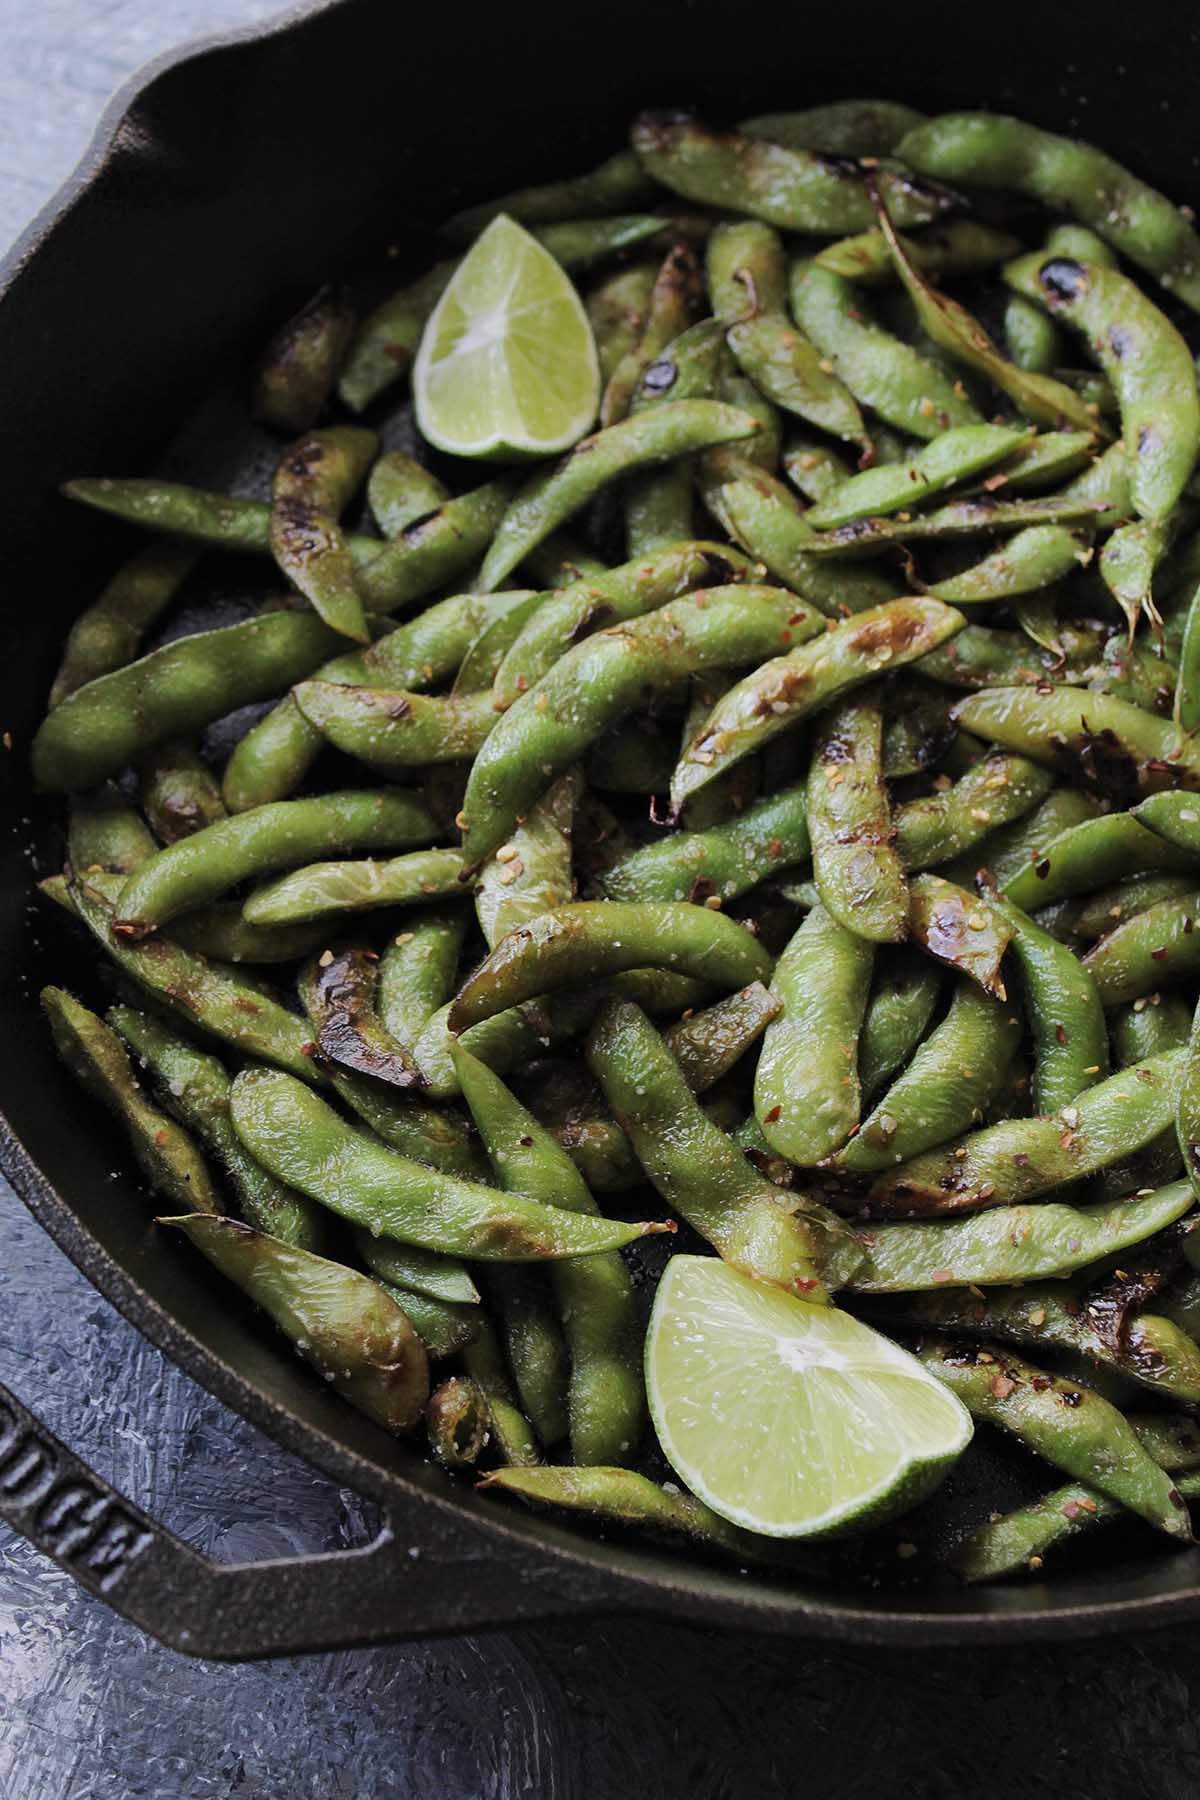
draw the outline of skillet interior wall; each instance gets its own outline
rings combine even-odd
[[[1180,200],[1198,198],[1200,174],[1180,139],[1200,58],[1200,30],[1166,0],[1139,8],[1136,41],[1123,35],[1128,15],[1078,0],[1042,9],[1033,35],[990,9],[958,13],[935,4],[861,5],[851,15],[779,8],[731,43],[728,10],[709,0],[647,10],[627,3],[494,9],[466,0],[453,22],[383,0],[353,0],[280,36],[210,54],[161,76],[117,135],[107,176],[81,198],[31,270],[0,303],[0,353],[7,395],[0,417],[0,512],[7,582],[0,622],[0,723],[15,745],[0,769],[6,830],[0,843],[0,1012],[10,1053],[0,1064],[0,1108],[85,1228],[168,1312],[305,1417],[370,1452],[379,1442],[231,1309],[215,1306],[205,1271],[156,1239],[135,1183],[114,1177],[116,1141],[93,1129],[63,1130],[81,1108],[54,1060],[37,1011],[39,920],[29,898],[31,819],[50,867],[58,853],[29,789],[25,754],[68,623],[111,570],[127,538],[54,497],[58,483],[72,473],[147,473],[200,396],[244,369],[270,327],[326,275],[394,242],[418,264],[431,250],[429,228],[455,204],[578,166],[616,146],[632,113],[643,104],[695,104],[716,119],[855,93],[881,93],[933,109],[991,104],[1092,138]]]

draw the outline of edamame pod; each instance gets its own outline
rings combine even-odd
[[[1160,523],[1174,507],[1193,472],[1200,447],[1200,396],[1191,352],[1179,332],[1130,279],[1117,270],[1040,252],[1018,259],[1005,269],[1005,279],[1018,291],[1046,306],[1054,317],[1061,317],[1084,337],[1116,391],[1129,467],[1130,490],[1135,510],[1143,519]]]
[[[1164,899],[1114,926],[1084,957],[1081,966],[1090,978],[1104,1007],[1134,1000],[1168,983],[1190,982],[1200,971],[1200,933],[1195,930],[1200,914],[1200,891],[1194,890],[1184,897]]]
[[[291,437],[314,427],[329,398],[356,326],[356,315],[342,292],[326,285],[276,332],[264,350],[256,375],[253,405],[255,414],[271,429]]]
[[[47,704],[51,711],[79,687],[136,659],[144,633],[169,605],[198,561],[199,551],[186,545],[159,543],[138,552],[120,567],[95,602],[82,612],[70,628]]]
[[[509,933],[463,983],[449,1013],[449,1028],[456,1036],[500,1012],[557,989],[647,967],[659,968],[733,989],[768,976],[772,960],[744,926],[706,907],[674,903],[579,902],[554,909]]]
[[[1050,793],[1054,779],[1026,758],[996,752],[970,770],[953,787],[904,804],[895,809],[896,850],[905,867],[911,871],[929,868],[967,852],[993,831],[1026,816]]]
[[[273,481],[270,532],[271,551],[282,573],[310,602],[318,615],[337,632],[363,644],[370,639],[361,597],[357,590],[350,548],[336,520],[364,476],[379,446],[376,434],[352,426],[311,433],[290,448],[277,467]]]
[[[805,860],[810,850],[804,787],[794,787],[757,804],[722,825],[698,832],[677,832],[657,842],[644,845],[603,873],[599,884],[606,898],[613,900],[707,900],[711,895],[724,902],[737,897],[771,874]]]
[[[884,671],[917,659],[950,637],[964,622],[961,614],[933,599],[896,600],[862,613],[787,654],[765,662],[719,700],[702,731],[692,741],[677,768],[670,797],[676,809],[719,774],[788,727]]]
[[[918,952],[907,948],[882,952],[876,957],[874,979],[859,1038],[858,1067],[862,1096],[869,1101],[887,1079],[908,1063],[923,1038],[943,990],[940,971]]]
[[[783,1005],[783,1015],[768,1026],[763,1040],[754,1087],[755,1114],[770,1146],[794,1164],[811,1167],[841,1147],[859,1120],[860,1100],[857,1067],[857,1049],[871,975],[873,945],[848,931],[819,904],[808,914],[777,963],[770,990]]]
[[[458,695],[437,696],[331,683],[315,680],[299,682],[292,695],[304,718],[338,749],[382,772],[424,768],[432,764],[463,762],[475,757],[499,719],[489,690]]]
[[[177,640],[76,690],[44,720],[33,740],[31,757],[36,784],[44,791],[70,792],[93,787],[162,741],[196,731],[241,706],[273,696],[311,672],[336,647],[337,636],[312,613],[278,612]]]
[[[183,1206],[203,1211],[220,1203],[205,1164],[189,1133],[150,1102],[137,1082],[127,1052],[116,1032],[62,988],[46,987],[40,997],[58,1055],[82,1087],[120,1120],[136,1159],[153,1191]]]
[[[216,779],[194,746],[185,739],[159,746],[141,760],[139,769],[141,801],[148,820],[160,840],[168,845],[193,834],[225,817],[226,811]]]
[[[1031,442],[1030,434],[1017,427],[982,425],[957,428],[944,432],[907,462],[870,468],[852,476],[815,505],[807,516],[808,523],[819,530],[838,527],[872,515],[881,516],[905,510],[1005,460],[1017,446]]]
[[[967,1405],[973,1416],[999,1426],[1073,1477],[1087,1482],[1135,1511],[1169,1535],[1189,1543],[1192,1536],[1186,1506],[1169,1476],[1155,1463],[1123,1416],[1096,1392],[1040,1370],[994,1345],[978,1353],[937,1339],[921,1342],[917,1357]]]
[[[1045,765],[1125,806],[1164,787],[1200,788],[1200,747],[1178,732],[1171,723],[1110,695],[1061,687],[1048,692],[1026,687],[997,687],[967,697],[954,708],[954,718],[970,731]]]
[[[866,1259],[847,1285],[855,1293],[913,1292],[946,1286],[1003,1286],[1046,1277],[1065,1275],[1146,1240],[1190,1211],[1195,1200],[1189,1183],[1182,1180],[1148,1195],[1081,1207],[1054,1202],[998,1207],[970,1217],[942,1221],[872,1225],[857,1234]]]
[[[363,860],[312,864],[262,885],[247,897],[242,913],[247,922],[259,926],[292,924],[344,913],[351,914],[436,898],[452,898],[463,892],[468,870],[460,851],[435,849],[411,853],[383,861]]]
[[[787,1195],[757,1175],[728,1137],[708,1120],[691,1095],[676,1062],[644,1014],[631,1003],[613,1001],[599,1013],[588,1040],[587,1059],[619,1121],[623,1125],[648,1176],[668,1204],[706,1238],[724,1259],[753,1277],[796,1291],[812,1302],[827,1302],[830,1288],[843,1285],[856,1264],[857,1251],[849,1232],[831,1214],[798,1196]]]
[[[964,218],[951,218],[899,240],[908,261],[921,272],[932,275],[968,274],[991,268],[1013,257],[1019,248],[1018,240],[1008,233],[980,221]],[[884,233],[877,227],[826,246],[814,259],[817,264],[844,278],[872,287],[896,279],[895,266]]]
[[[812,341],[859,403],[869,407],[890,425],[925,441],[952,427],[983,423],[960,383],[956,384],[928,359],[870,319],[857,286],[814,262],[794,262],[789,280],[791,311],[801,331]]]
[[[982,1129],[954,1145],[921,1155],[876,1179],[864,1203],[875,1217],[917,1217],[952,1214],[1021,1203],[1100,1170],[1148,1144],[1171,1124],[1184,1063],[1183,1051],[1171,1051],[1108,1077],[1078,1096],[1077,1100],[1053,1117],[1016,1119]]]
[[[866,186],[867,170],[849,159],[795,149],[736,132],[717,133],[688,115],[645,112],[633,123],[631,143],[645,171],[683,198],[730,212],[748,214],[785,230],[836,234],[868,228],[874,221]],[[879,184],[900,225],[923,224],[951,207],[952,197],[932,185],[915,182],[907,170],[884,167],[877,170]]]
[[[317,1031],[317,1049],[326,1064],[338,1069],[348,1069],[400,1089],[419,1087],[423,1081],[406,1047],[393,1040],[379,1018],[375,1004],[378,976],[378,956],[361,944],[349,944],[335,952],[328,948],[302,968],[298,985],[305,1008]]]
[[[812,638],[822,627],[820,615],[783,589],[761,586],[706,589],[672,602],[632,622],[602,631],[567,653],[501,717],[472,764],[463,806],[463,852],[470,863],[494,852],[551,780],[579,759],[590,744],[651,696],[708,669],[755,662],[777,649]]]
[[[1200,307],[1200,241],[1183,211],[1104,153],[1085,143],[1056,135],[1015,118],[997,114],[965,112],[939,116],[913,128],[898,144],[897,156],[934,180],[1025,194],[1059,212],[1067,211],[1132,260],[1158,277],[1167,289],[1191,306]]]
[[[1198,865],[1194,854],[1169,844],[1127,812],[1084,819],[1065,829],[1044,846],[1033,849],[1023,867],[1009,877],[1005,889],[1008,898],[1028,912],[1080,893],[1088,893],[1119,879],[1149,871],[1187,872]]]
[[[141,865],[122,888],[114,931],[132,941],[146,936],[177,914],[205,904],[236,885],[277,868],[309,863],[317,857],[355,850],[390,849],[427,843],[437,832],[426,805],[410,795],[366,790],[348,790],[294,801],[284,801],[221,820],[166,847]]]
[[[194,1131],[217,1161],[234,1190],[248,1224],[307,1251],[320,1249],[323,1237],[320,1209],[307,1197],[283,1185],[249,1156],[233,1130],[229,1108],[230,1077],[219,1059],[176,1034],[156,1018],[123,1004],[110,1009],[107,1022],[119,1033],[147,1071],[162,1102],[184,1127]]]
[[[1010,948],[1021,970],[1027,1012],[1032,1028],[1035,1048],[1034,1101],[1037,1113],[1060,1113],[1086,1089],[1101,1081],[1108,1072],[1108,1040],[1103,1008],[1104,994],[1087,959],[1081,963],[1071,950],[1044,931],[1006,897],[992,893],[991,904],[1014,927]]]
[[[576,1215],[425,1167],[363,1137],[302,1085],[277,1071],[248,1069],[236,1078],[230,1099],[235,1128],[250,1152],[280,1178],[351,1221],[404,1243],[485,1260],[539,1261],[618,1248],[640,1236],[670,1228],[659,1224],[633,1224]]]
[[[179,1229],[208,1260],[267,1312],[300,1353],[343,1398],[387,1430],[398,1435],[411,1431],[419,1421],[429,1387],[426,1352],[410,1321],[393,1299],[368,1277],[236,1221],[211,1214],[195,1214],[180,1218],[160,1218],[157,1223]]]
[[[604,386],[599,417],[601,427],[610,427],[627,416],[640,381],[668,347],[697,318],[702,306],[703,287],[700,266],[694,251],[684,243],[673,245],[657,274],[648,305],[642,334],[617,364]]]
[[[986,1106],[1000,1088],[1021,1037],[1021,1021],[1010,1003],[982,992],[975,983],[960,978],[947,1016],[916,1050],[910,1062],[848,1143],[832,1159],[835,1167],[861,1174],[892,1166],[963,1133],[982,1120]]]
[[[865,689],[827,711],[815,735],[806,791],[807,824],[811,839],[814,877],[825,908],[848,932],[875,943],[896,942],[906,936],[909,901],[903,866],[895,846],[890,804],[882,772],[882,716],[877,694]]]
[[[555,782],[515,829],[510,840],[479,868],[475,911],[486,943],[490,950],[512,929],[574,898],[571,845],[575,809],[582,787],[582,778],[575,769]]]
[[[379,1015],[390,1035],[410,1050],[434,1013],[448,1001],[454,990],[459,957],[468,924],[468,910],[463,906],[443,911],[431,911],[409,917],[403,928],[390,938],[380,955],[378,1001]]]
[[[498,588],[529,551],[588,502],[609,481],[642,468],[695,453],[714,445],[751,437],[759,428],[756,419],[742,410],[715,400],[667,402],[613,425],[581,441],[554,468],[534,475],[513,499],[497,526],[483,563],[479,586],[486,592]]]

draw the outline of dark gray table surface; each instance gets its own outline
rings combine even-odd
[[[777,1795],[1092,1800],[1153,1794],[1157,1800],[1191,1800],[1200,1790],[1200,1631],[1000,1653],[847,1652],[639,1623],[573,1625],[240,1667],[198,1664],[162,1649],[117,1619],[0,1526],[0,1800],[226,1800],[327,1800],[398,1796],[406,1800],[774,1800]],[[162,1359],[75,1272],[0,1180],[0,1375],[100,1469],[199,1547],[228,1559],[360,1541],[367,1529],[355,1498],[288,1458]],[[9,241],[73,165],[109,92],[138,64],[182,37],[260,20],[275,8],[256,0],[0,0],[0,241]]]

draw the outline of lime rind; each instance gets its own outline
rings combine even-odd
[[[657,1293],[646,1338],[646,1379],[650,1410],[665,1456],[691,1491],[728,1521],[760,1536],[817,1537],[861,1529],[908,1510],[931,1492],[970,1441],[973,1423],[961,1402],[904,1349],[843,1311],[806,1302],[748,1277],[710,1256],[675,1256],[668,1263]]]
[[[574,445],[593,424],[600,397],[600,369],[593,336],[583,303],[565,271],[536,239],[504,214],[490,223],[460,264],[425,326],[414,368],[413,383],[418,425],[429,442],[452,454],[492,460],[521,460],[558,453]]]

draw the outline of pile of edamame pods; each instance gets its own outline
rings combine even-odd
[[[753,1277],[850,1310],[909,1345],[979,1419],[1043,1459],[1047,1497],[962,1537],[948,1561],[968,1581],[1041,1569],[1062,1541],[1134,1513],[1178,1542],[1200,1486],[1200,1034],[1193,1030],[1200,947],[1200,401],[1191,345],[1200,306],[1200,243],[1188,213],[1097,150],[1013,119],[856,101],[714,128],[688,115],[647,114],[600,169],[460,213],[443,228],[448,257],[364,315],[332,287],[281,328],[260,365],[252,408],[279,443],[270,496],[233,496],[152,478],[73,480],[66,494],[142,529],[143,541],[72,628],[31,757],[40,790],[67,799],[67,864],[40,887],[105,953],[106,1018],[58,987],[42,996],[57,1047],[85,1087],[118,1117],[169,1224],[260,1305],[344,1398],[394,1433],[425,1425],[435,1455],[505,1491],[750,1559],[786,1555],[647,1474],[639,1296],[623,1247],[679,1227]],[[598,429],[560,459],[515,472],[380,448],[380,431],[408,417],[404,378],[459,252],[502,210],[535,233],[583,291],[605,381]],[[175,598],[229,552],[260,558],[263,601],[241,622],[148,645]],[[215,720],[266,703],[220,770],[200,750]],[[340,522],[366,482],[359,530]]]

